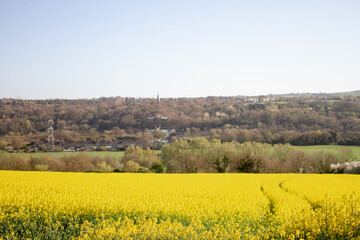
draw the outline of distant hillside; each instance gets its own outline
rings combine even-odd
[[[345,92],[334,93],[334,95],[341,96],[360,96],[360,90],[357,91]]]
[[[317,97],[337,97],[356,96],[360,96],[360,90],[356,91],[344,92],[326,93],[296,93],[278,94],[272,94],[266,96],[279,97],[304,97],[308,98]]]
[[[270,143],[290,143],[298,145],[339,143],[344,144],[360,144],[360,91],[342,93],[292,94],[247,97],[217,97],[195,98],[161,98],[160,102],[153,98],[126,98],[118,97],[94,99],[66,100],[61,99],[49,100],[28,100],[0,99],[0,136],[5,137],[7,142],[11,141],[17,136],[24,136],[27,141],[47,141],[47,132],[49,118],[54,120],[55,137],[56,141],[75,141],[114,140],[119,138],[131,136],[139,139],[144,143],[164,135],[166,131],[160,132],[147,130],[159,128],[160,123],[162,129],[170,130],[174,133],[174,139],[202,136],[212,139],[217,138],[223,141],[258,141]],[[158,117],[168,117],[159,122]]]

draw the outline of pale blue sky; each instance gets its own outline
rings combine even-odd
[[[226,0],[210,1],[183,0],[179,1],[142,1],[36,0],[0,0],[0,97],[40,99],[49,98],[92,98],[114,96],[155,97],[158,91],[162,97],[181,97],[255,95],[276,93],[329,92],[360,90],[360,1],[299,0],[295,1],[230,1]]]

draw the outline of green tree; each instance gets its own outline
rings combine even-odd
[[[137,162],[129,161],[123,166],[123,171],[128,172],[137,172],[139,170],[140,166]]]
[[[150,170],[155,173],[166,173],[166,166],[160,162],[156,162],[158,163],[154,163],[151,168]]]
[[[231,162],[229,157],[225,154],[222,158],[217,158],[213,164],[215,168],[215,170],[219,173],[226,173],[228,169],[229,165]]]
[[[96,170],[98,172],[113,172],[114,170],[115,169],[111,166],[106,164],[106,162],[102,162],[98,164],[97,163]]]

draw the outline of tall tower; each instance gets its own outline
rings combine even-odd
[[[157,102],[160,102],[159,92],[158,94],[157,92]]]

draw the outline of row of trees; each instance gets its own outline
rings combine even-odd
[[[14,154],[10,154],[0,153],[0,170],[28,170],[85,172],[87,171],[98,172],[140,172],[144,173],[148,172],[161,173],[198,173],[202,172],[213,173],[225,173],[229,172],[252,173],[318,173],[339,172],[347,166],[342,163],[353,162],[357,160],[350,150],[342,148],[338,154],[320,152],[312,154],[307,154],[299,149],[288,144],[278,144],[273,146],[269,144],[251,142],[241,143],[236,142],[224,143],[216,139],[209,141],[204,138],[196,138],[189,141],[180,140],[163,147],[161,153],[153,151],[148,148],[144,150],[140,147],[129,146],[121,160],[117,160],[113,157],[109,156],[103,157],[93,157],[86,154],[76,154],[62,157],[44,156],[31,156],[29,160]]]
[[[231,172],[256,173],[295,173],[302,172],[321,173],[330,172],[332,164],[355,161],[356,159],[350,150],[343,149],[337,154],[321,152],[313,154],[308,154],[288,144],[278,144],[273,146],[269,144],[250,142],[240,144],[239,142],[222,143],[218,140],[209,141],[204,138],[195,138],[189,142],[181,140],[177,141],[173,144],[164,146],[162,150],[161,157],[163,163],[167,168],[169,172],[189,173],[206,172],[216,172],[220,173]]]
[[[108,155],[104,155],[104,157],[92,156],[85,153],[76,154],[76,153],[67,155],[69,156],[31,155],[27,160],[26,155],[19,155],[6,153],[0,151],[0,170],[10,170],[33,171],[54,171],[77,172],[142,172],[144,173],[149,172],[162,173],[166,172],[166,167],[162,164],[157,152],[153,151],[148,148],[144,150],[140,147],[135,147],[132,145],[125,150],[124,156],[120,159],[116,159],[115,157]]]
[[[40,156],[32,156],[28,159],[17,155],[11,154],[0,154],[0,170],[9,170],[32,171],[53,171],[76,172],[113,172],[114,170],[118,171],[123,166],[114,158],[109,156],[103,157],[93,157],[86,154],[76,154],[68,156],[57,157],[48,155]]]

